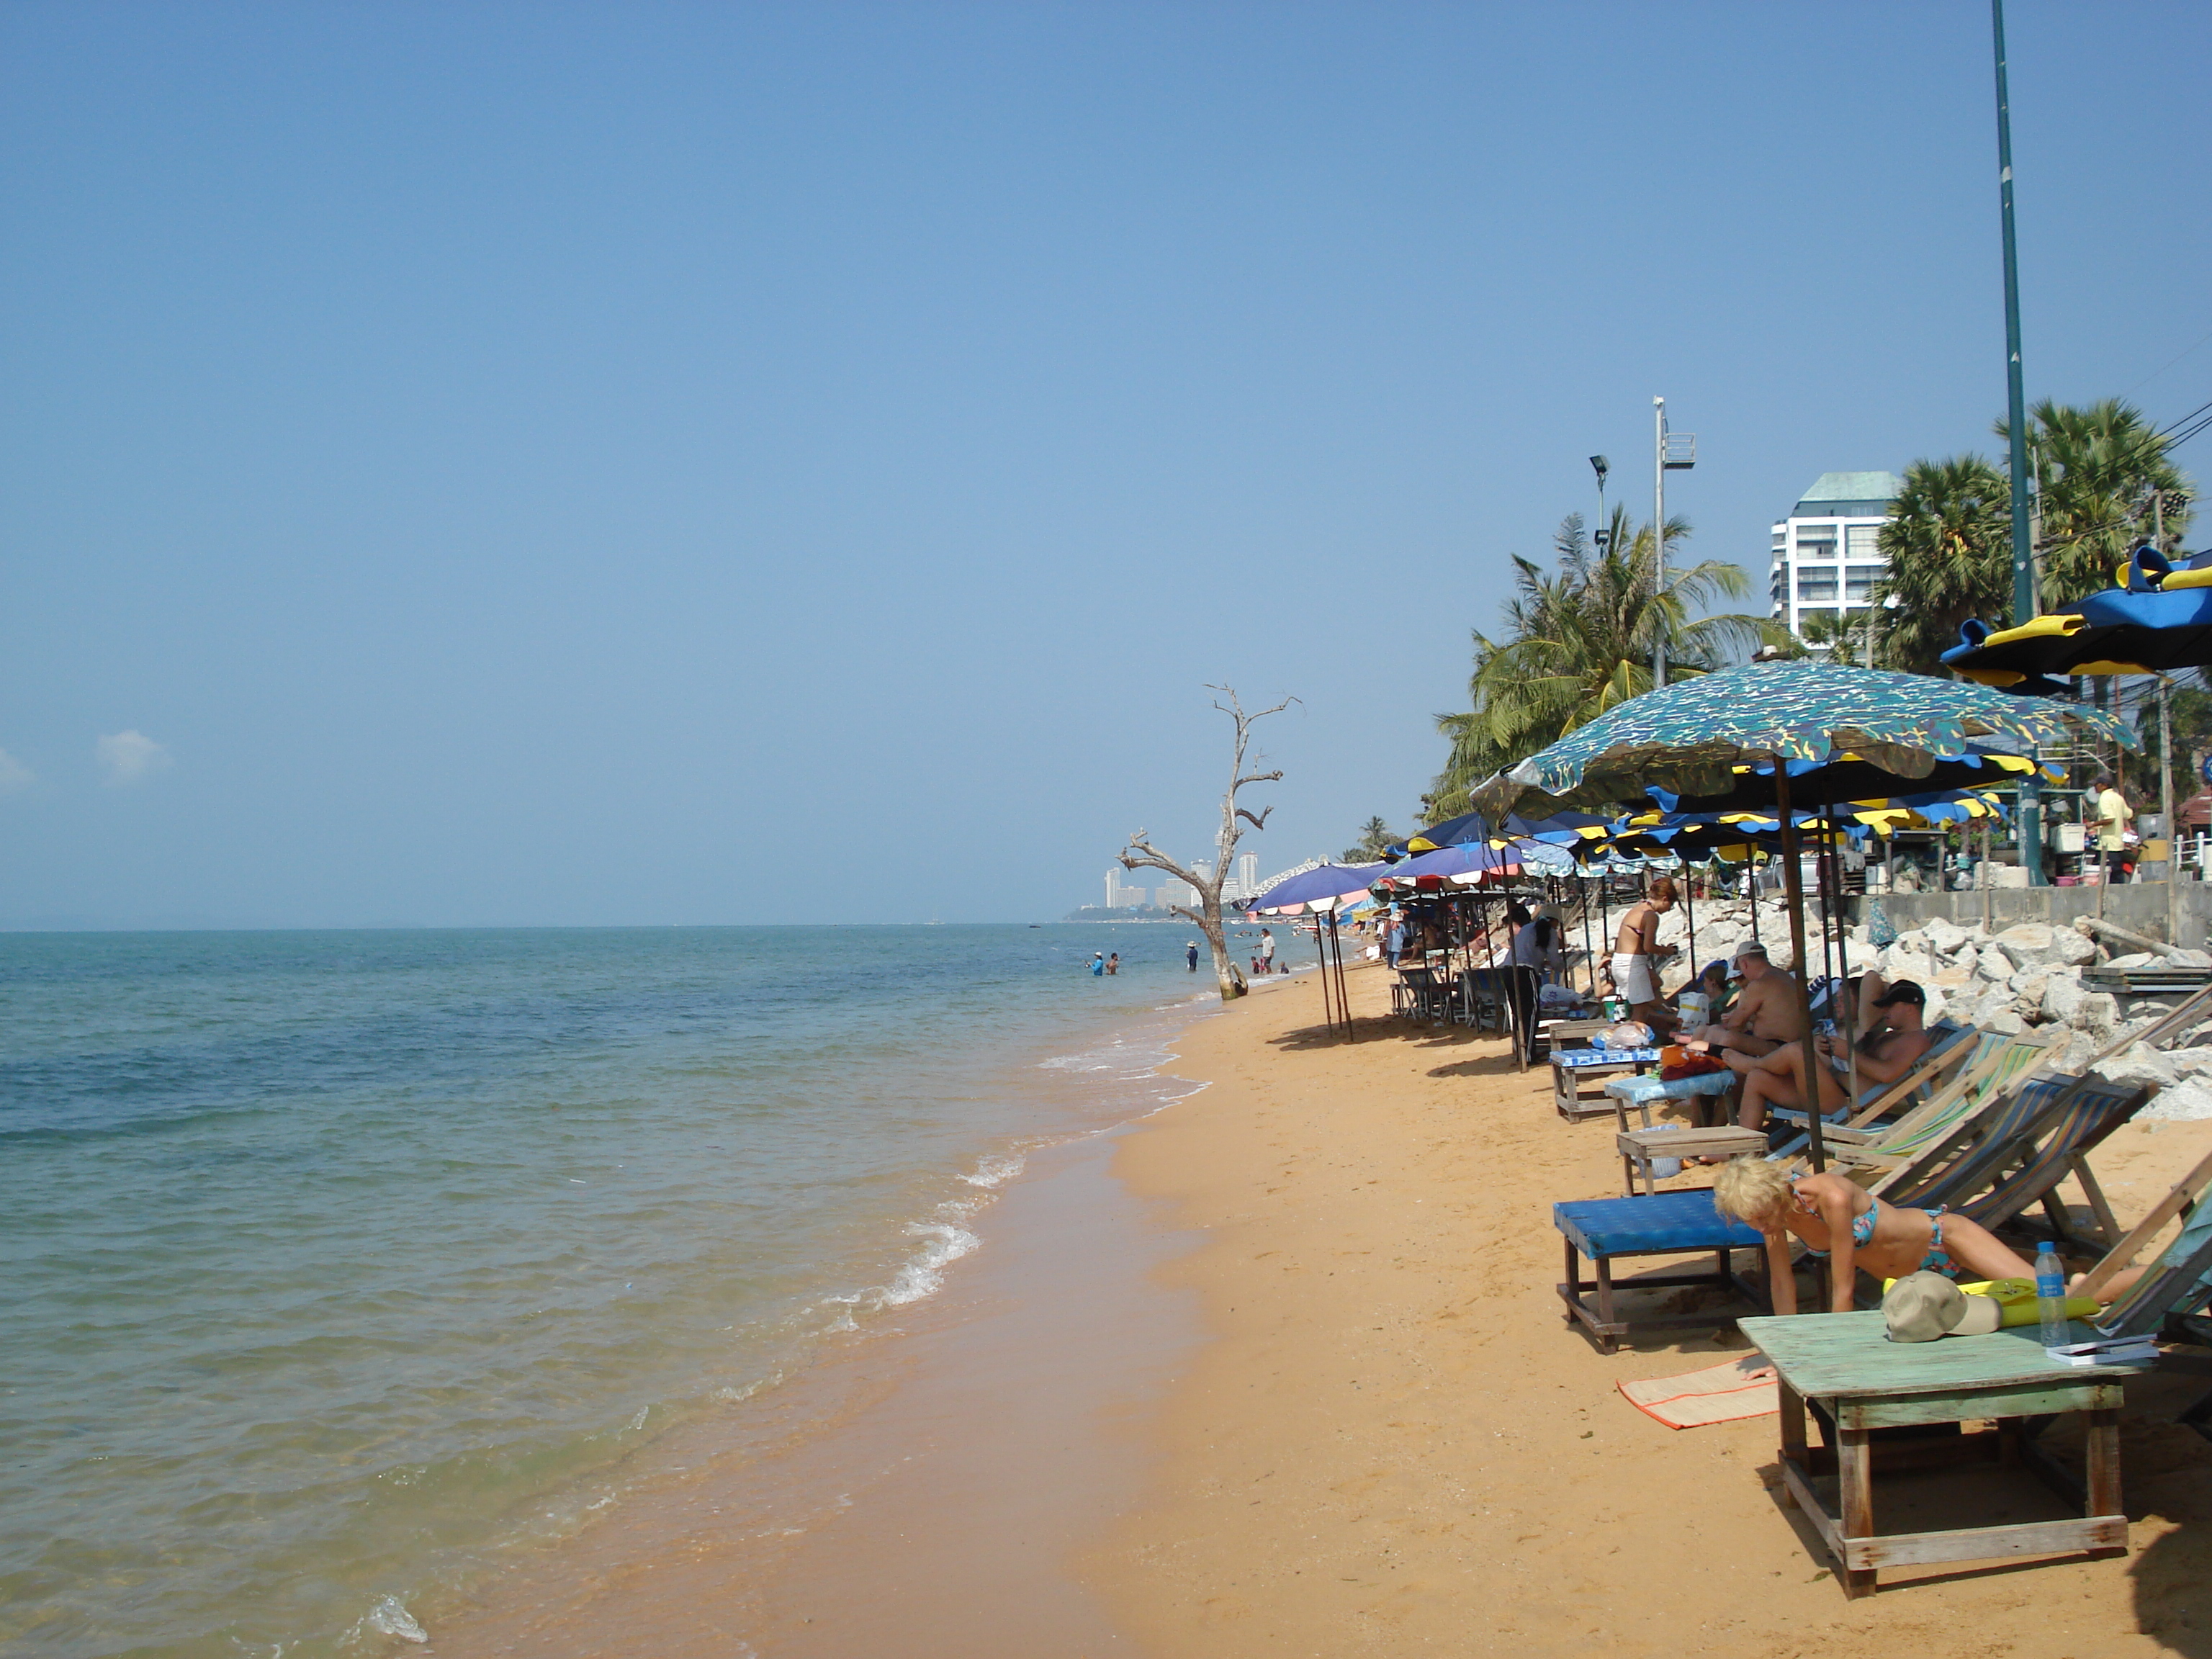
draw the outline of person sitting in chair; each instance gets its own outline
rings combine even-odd
[[[1866,1027],[1856,1043],[1856,1071],[1860,1085],[1887,1085],[1904,1077],[1934,1044],[1935,1036],[1923,1027],[1925,993],[1914,981],[1900,981],[1888,987],[1870,972],[1861,983]],[[1791,1042],[1744,1066],[1739,1124],[1747,1128],[1763,1128],[1771,1106],[1806,1109],[1803,1042]],[[1844,1106],[1850,1073],[1853,1042],[1838,1034],[1817,1036],[1814,1044],[1821,1061],[1817,1085],[1820,1112],[1830,1113]],[[1732,1067],[1739,1057],[1727,1055]]]
[[[1748,1072],[1753,1062],[1800,1038],[1803,1027],[1797,982],[1789,972],[1772,967],[1765,947],[1747,941],[1738,947],[1734,958],[1735,975],[1742,980],[1741,993],[1726,1016],[1691,1033],[1686,1043],[1696,1051],[1718,1054],[1741,1074]]]

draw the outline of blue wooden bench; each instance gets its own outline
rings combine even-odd
[[[1735,1312],[1650,1313],[1624,1320],[1615,1301],[1616,1290],[1644,1291],[1698,1287],[1741,1293],[1761,1310],[1771,1305],[1763,1288],[1735,1273],[1729,1252],[1741,1249],[1759,1249],[1764,1274],[1764,1240],[1759,1231],[1717,1213],[1710,1188],[1627,1197],[1559,1203],[1553,1206],[1553,1222],[1564,1236],[1567,1281],[1558,1286],[1571,1320],[1588,1328],[1604,1353],[1613,1353],[1632,1327],[1658,1328],[1699,1328],[1733,1324]],[[1620,1258],[1712,1253],[1715,1265],[1710,1271],[1644,1274],[1615,1285],[1612,1263]],[[1596,1278],[1586,1282],[1582,1276],[1581,1258],[1592,1262]]]

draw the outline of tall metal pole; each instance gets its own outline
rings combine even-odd
[[[1654,397],[1655,419],[1654,595],[1655,638],[1653,650],[1653,688],[1663,688],[1668,684],[1663,612],[1658,603],[1665,589],[1664,537],[1664,477],[1667,459],[1666,425],[1663,397]]]
[[[2014,580],[2014,624],[2027,623],[2037,613],[2030,505],[2027,416],[2024,397],[2007,64],[2002,0],[1991,0],[1996,100],[2006,325],[2012,557]],[[2032,885],[2045,885],[2039,787],[2032,773],[2018,790],[2021,855]]]

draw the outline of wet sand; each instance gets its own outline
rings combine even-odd
[[[451,1659],[498,1654],[786,1659],[1094,1659],[1134,1651],[1068,1564],[1079,1547],[1137,1502],[1157,1454],[1142,1430],[1203,1336],[1194,1294],[1160,1285],[1155,1273],[1193,1243],[1165,1226],[1162,1203],[1139,1198],[1109,1172],[1121,1128],[1030,1152],[1027,1170],[975,1224],[982,1246],[950,1271],[942,1292],[826,1351],[799,1377],[743,1407],[672,1431],[623,1472],[623,1498],[577,1537],[512,1560],[479,1582],[474,1602],[432,1621],[433,1650]]]
[[[2212,1445],[2171,1420],[2212,1378],[2157,1376],[2130,1383],[2124,1438],[2130,1559],[1970,1563],[1886,1571],[1881,1595],[1848,1602],[1776,1490],[1774,1418],[1674,1431],[1627,1405],[1616,1382],[1693,1370],[1747,1346],[1739,1336],[1674,1334],[1605,1356],[1564,1322],[1552,1201],[1620,1191],[1610,1120],[1567,1126],[1550,1107],[1547,1072],[1516,1073],[1500,1039],[1419,1031],[1388,1019],[1384,976],[1369,970],[1351,976],[1366,1041],[1340,1045],[1318,1030],[1319,994],[1308,985],[1241,1004],[1187,1034],[1177,1072],[1213,1083],[1121,1143],[1116,1171],[1205,1242],[1160,1271],[1166,1285],[1196,1293],[1212,1337],[1170,1391],[1156,1430],[1162,1455],[1140,1504],[1079,1556],[1079,1567],[1139,1650],[1164,1659],[1455,1653],[1796,1656],[1826,1651],[2087,1659],[2212,1651]],[[2057,1500],[2022,1473],[1885,1476],[1876,1513],[1929,1527],[2059,1516]],[[2092,1159],[2124,1222],[2212,1147],[2212,1123],[2128,1126]],[[2063,1425],[2045,1438],[2063,1456],[2077,1448]]]

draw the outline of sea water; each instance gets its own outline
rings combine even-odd
[[[811,1352],[930,1295],[975,1243],[988,1205],[1035,1146],[1124,1121],[1188,1088],[1157,1073],[1166,1034],[1206,1001],[1170,927],[1060,926],[0,935],[0,1644],[54,1656],[379,1653],[423,1640],[422,1617],[513,1549],[558,1541],[618,1497],[623,1459],[673,1425],[733,1409],[804,1373]],[[1118,977],[1088,973],[1094,950],[1123,956]]]

